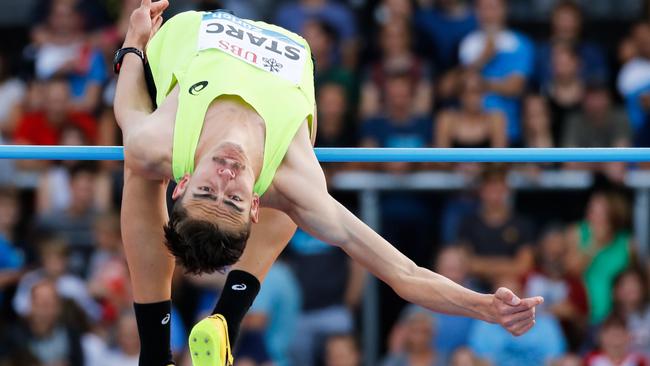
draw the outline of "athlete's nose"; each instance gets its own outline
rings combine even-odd
[[[231,179],[235,178],[235,173],[232,169],[228,168],[219,168],[217,172],[220,176],[223,176],[227,178]]]

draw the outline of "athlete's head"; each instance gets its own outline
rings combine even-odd
[[[223,143],[204,155],[198,163],[193,174],[184,176],[177,186],[172,196],[175,201],[169,222],[164,228],[167,247],[188,272],[194,273],[213,272],[235,263],[242,254],[253,223],[258,222],[259,208],[259,196],[253,193],[255,176],[248,159],[239,146],[232,143]]]

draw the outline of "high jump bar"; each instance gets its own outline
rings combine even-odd
[[[650,148],[315,148],[315,152],[319,161],[324,162],[514,162],[522,163],[529,162],[650,162]],[[124,160],[123,146],[46,146],[24,145],[0,145],[0,159],[41,160]]]

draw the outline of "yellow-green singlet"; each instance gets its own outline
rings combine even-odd
[[[172,156],[172,166],[174,179],[178,180],[195,169],[194,157],[208,107],[213,100],[222,95],[237,95],[251,106],[264,119],[266,131],[263,167],[254,187],[254,192],[261,195],[267,190],[296,132],[305,119],[312,123],[314,106],[313,65],[308,44],[303,38],[282,28],[262,22],[245,20],[223,11],[207,12],[190,11],[176,15],[163,25],[147,46],[147,55],[157,90],[156,100],[160,105],[177,83],[180,87],[179,102],[175,123]]]

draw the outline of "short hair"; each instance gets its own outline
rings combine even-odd
[[[232,232],[221,229],[218,224],[205,220],[190,217],[187,211],[183,206],[179,198],[174,205],[168,223],[164,226],[165,244],[170,253],[176,258],[177,263],[183,266],[187,273],[197,274],[206,273],[212,273],[216,271],[222,271],[228,266],[235,264],[242,255],[250,234],[251,226],[250,221],[243,229]]]
[[[73,165],[69,170],[69,175],[71,180],[75,178],[80,175],[85,174],[93,175],[97,174],[98,170],[97,164],[92,161],[87,161],[83,162],[78,162]]]
[[[579,4],[572,0],[563,0],[559,2],[558,2],[554,8],[552,10],[552,15],[554,15],[559,12],[561,11],[568,10],[572,12],[581,20],[582,20],[583,13],[581,8]]]
[[[616,312],[612,312],[602,323],[600,327],[601,331],[608,328],[619,328],[628,329],[627,323],[625,317],[621,314]]]
[[[38,252],[40,260],[43,261],[44,258],[51,256],[57,256],[67,258],[70,256],[70,247],[68,242],[64,238],[58,237],[50,237],[48,238],[44,238],[38,245]]]

